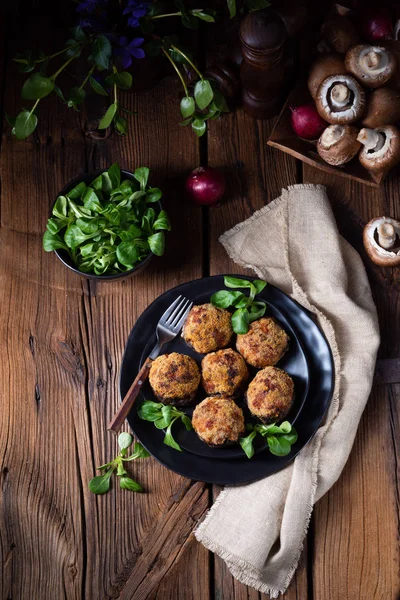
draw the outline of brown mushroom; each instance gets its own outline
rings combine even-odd
[[[396,70],[396,62],[392,52],[388,49],[382,46],[365,45],[353,46],[347,53],[345,59],[346,70],[356,77],[361,83],[367,87],[374,88],[381,87],[391,79]]]
[[[308,88],[312,97],[315,99],[317,92],[319,86],[323,80],[332,75],[343,74],[346,72],[343,59],[339,54],[331,53],[320,55],[313,63],[310,69],[308,80]]]
[[[357,139],[364,146],[360,152],[359,159],[362,165],[367,169],[375,172],[384,171],[388,171],[400,162],[400,131],[392,125],[388,125],[372,129],[363,128],[359,133]]]
[[[361,146],[360,142],[357,139],[358,131],[355,127],[348,125],[341,125],[335,124],[326,128],[320,137],[317,144],[317,149],[318,153],[325,162],[335,166],[344,164],[350,161],[358,152]]]
[[[344,54],[347,52],[350,47],[358,43],[360,38],[353,24],[346,16],[338,15],[333,15],[324,22],[321,28],[321,36],[327,41],[331,48],[337,52]]]
[[[373,128],[385,125],[397,123],[400,119],[400,92],[388,87],[384,87],[373,90],[370,95],[367,104],[366,113],[362,121],[362,126],[369,128]]]
[[[317,109],[321,117],[331,124],[346,124],[351,123],[360,119],[364,113],[366,100],[365,93],[357,81],[351,75],[346,74],[342,75],[333,75],[323,80],[318,89],[315,101]]]
[[[381,45],[391,52],[395,60],[396,65],[394,73],[390,79],[388,83],[392,88],[396,89],[400,89],[400,45],[399,41],[391,40],[385,40]]]
[[[372,261],[376,264],[385,267],[400,265],[400,222],[389,217],[382,216],[372,219],[365,227],[363,233],[363,242],[367,253]]]

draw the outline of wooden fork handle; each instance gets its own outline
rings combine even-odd
[[[151,358],[147,358],[124,398],[118,410],[108,425],[108,429],[118,433],[122,425],[129,413],[143,385],[147,379],[153,361]]]

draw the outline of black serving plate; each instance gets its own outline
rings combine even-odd
[[[179,420],[174,425],[173,434],[183,451],[179,452],[163,444],[164,433],[154,427],[152,423],[139,419],[137,410],[144,400],[156,400],[147,381],[127,419],[136,436],[152,455],[165,466],[180,474],[190,478],[211,483],[228,484],[243,483],[262,478],[279,470],[288,464],[315,433],[331,400],[334,382],[334,367],[330,348],[324,336],[314,321],[311,314],[276,287],[268,285],[259,296],[267,303],[266,316],[273,316],[290,336],[290,348],[277,366],[287,371],[294,380],[295,388],[295,400],[287,419],[295,425],[299,438],[287,457],[277,457],[271,454],[258,435],[255,455],[249,460],[239,446],[220,448],[211,448],[199,440],[194,431],[187,432]],[[155,332],[158,321],[163,313],[178,295],[182,294],[197,304],[207,303],[214,292],[224,288],[224,276],[215,276],[189,282],[173,288],[156,299],[143,313],[130,333],[122,363],[120,379],[120,394],[124,397],[139,369],[155,344]],[[200,364],[203,355],[197,353],[179,336],[163,347],[163,353],[178,352],[190,355]],[[250,414],[243,399],[236,401],[244,411],[246,423],[256,422]],[[183,409],[191,417],[195,404],[207,396],[201,388],[194,406]],[[257,370],[253,369],[250,374],[254,376]]]

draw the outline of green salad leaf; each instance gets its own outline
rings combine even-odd
[[[251,459],[254,454],[254,447],[253,442],[258,433],[260,435],[267,441],[268,447],[271,453],[277,456],[287,456],[291,451],[291,446],[297,441],[298,437],[297,433],[293,426],[288,421],[284,421],[279,426],[274,423],[269,425],[257,424],[255,426],[247,425],[247,429],[251,432],[245,437],[240,438],[240,444],[247,457]]]
[[[183,412],[172,406],[154,402],[155,401],[145,401],[138,410],[138,414],[141,419],[154,423],[155,428],[165,430],[164,443],[165,444],[179,451],[183,451],[179,445],[175,440],[172,434],[172,425],[180,418],[187,431],[192,430],[192,425],[188,416]]]
[[[231,308],[234,309],[231,319],[233,331],[237,334],[244,334],[248,332],[249,324],[254,321],[262,317],[266,311],[266,303],[261,300],[255,300],[256,295],[260,293],[268,283],[258,279],[251,281],[235,277],[225,276],[224,281],[225,287],[232,288],[249,289],[249,296],[245,295],[243,292],[237,291],[220,290],[211,296],[210,301],[214,306],[225,309]]]
[[[81,181],[66,194],[57,198],[43,238],[43,246],[45,251],[63,250],[68,253],[73,262],[80,271],[100,275],[116,274],[132,269],[150,253],[161,256],[165,249],[165,232],[171,229],[170,221],[165,210],[159,211],[156,203],[162,198],[161,189],[147,186],[150,170],[146,167],[137,168],[132,179],[124,178],[119,165],[115,163],[108,170],[103,172],[88,185]]]
[[[118,443],[120,451],[115,459],[97,468],[99,470],[105,472],[101,475],[96,476],[89,481],[89,490],[95,494],[101,495],[109,491],[111,484],[111,476],[115,471],[120,480],[120,488],[127,489],[136,492],[143,492],[142,486],[130,478],[124,466],[124,462],[135,460],[138,458],[144,458],[150,455],[141,444],[135,441],[134,450],[133,455],[127,456],[129,446],[131,446],[133,439],[132,435],[126,432],[122,432],[118,438]]]

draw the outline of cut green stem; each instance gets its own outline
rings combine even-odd
[[[51,79],[54,81],[58,76],[67,66],[70,62],[76,58],[75,56],[72,56],[52,75],[50,79]]]
[[[165,55],[170,62],[177,73],[183,86],[185,93],[186,96],[188,96],[188,91],[187,86],[185,82],[181,73],[173,60],[167,51],[163,48],[162,50]]]
[[[92,74],[94,70],[95,66],[96,65],[93,65],[83,82],[79,88],[79,89],[83,89],[83,88]]]
[[[169,17],[178,16],[182,16],[182,14],[179,10],[179,12],[172,13],[168,13],[157,15],[150,17],[152,20]]]
[[[194,70],[200,78],[202,81],[204,78],[202,74],[197,68],[194,64],[179,48],[174,45],[171,45],[171,48],[183,57],[187,62]]]
[[[40,63],[46,61],[46,60],[50,60],[66,52],[72,48],[73,48],[76,46],[80,45],[80,42],[76,42],[76,43],[61,50],[51,55],[46,56],[41,59],[37,60],[36,63]]]
[[[37,99],[31,110],[29,114],[29,118],[32,115],[37,106],[40,101],[40,99]]]

